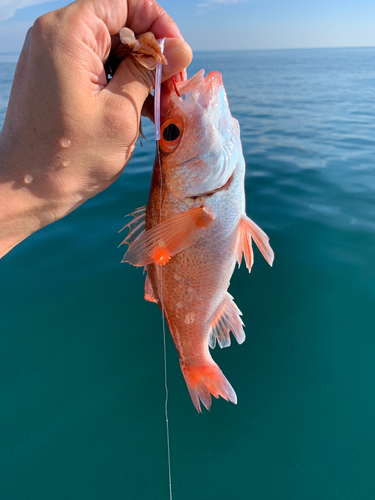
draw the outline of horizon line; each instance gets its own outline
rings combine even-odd
[[[324,50],[331,49],[329,50],[338,49],[370,49],[375,48],[375,45],[371,45],[369,46],[334,46],[312,47],[288,47],[266,48],[253,48],[245,49],[241,48],[237,49],[192,49],[193,53],[196,52],[232,52],[261,51],[274,51],[281,50],[279,51],[290,50]],[[22,48],[21,50],[9,51],[0,51],[0,56],[9,55],[20,55]]]
[[[211,49],[207,50],[203,49],[193,49],[193,52],[231,52],[236,51],[240,52],[251,51],[265,51],[288,50],[325,50],[330,49],[328,50],[337,49],[368,49],[375,48],[375,45],[371,45],[369,46],[326,46],[318,47],[320,46],[314,47],[287,47],[269,48],[265,48],[233,49]]]

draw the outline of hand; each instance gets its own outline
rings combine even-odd
[[[154,0],[79,0],[66,7],[40,17],[28,32],[16,71],[7,114],[0,140],[0,257],[25,238],[40,228],[66,215],[91,197],[102,191],[116,180],[130,159],[137,139],[142,106],[154,85],[154,73],[140,66],[131,55],[121,61],[112,79],[107,83],[104,65],[113,47],[118,43],[118,32],[125,25],[137,34],[152,31],[157,39],[166,37],[164,53],[169,63],[163,67],[163,81],[187,67],[192,57],[191,49],[183,40],[175,23]]]

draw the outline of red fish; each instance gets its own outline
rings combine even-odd
[[[169,96],[166,115],[161,125],[160,151],[156,156],[147,206],[133,212],[134,219],[128,224],[129,234],[123,243],[130,244],[123,260],[135,266],[146,266],[145,299],[158,304],[163,310],[179,356],[180,365],[192,400],[197,410],[201,412],[200,401],[208,410],[211,405],[211,395],[237,403],[237,397],[232,387],[212,358],[209,348],[230,346],[230,330],[240,345],[245,339],[240,311],[227,291],[236,262],[240,265],[243,256],[250,272],[253,262],[252,239],[271,266],[274,256],[267,235],[246,215],[244,186],[245,164],[241,146],[239,124],[231,115],[220,72],[211,72],[205,79],[203,69],[191,79],[177,84],[178,93],[172,92]]]

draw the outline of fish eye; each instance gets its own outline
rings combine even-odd
[[[163,152],[168,154],[172,153],[177,149],[179,145],[183,135],[184,125],[183,120],[176,116],[168,118],[161,124],[161,137],[159,143],[160,148]]]
[[[172,122],[165,127],[163,131],[163,136],[164,140],[169,142],[171,141],[175,141],[180,135],[180,130],[176,124]]]

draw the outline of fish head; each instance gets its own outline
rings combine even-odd
[[[159,144],[161,155],[161,166],[167,189],[181,199],[206,195],[224,186],[243,157],[240,139],[240,133],[238,121],[231,115],[226,94],[220,73],[215,71],[204,77],[204,69],[188,80],[176,83],[177,92],[173,89],[167,97],[168,101],[164,118],[161,127],[161,137]]]

